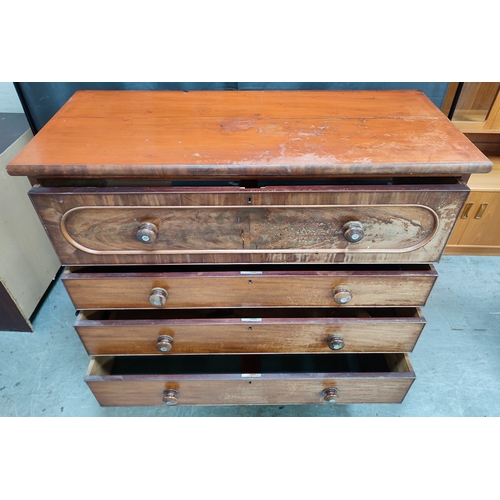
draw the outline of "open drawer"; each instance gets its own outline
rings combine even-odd
[[[302,353],[411,352],[426,322],[418,308],[338,309],[302,309],[205,310],[118,311],[81,311],[74,326],[89,355],[152,355],[203,354]]]
[[[306,404],[401,403],[416,377],[407,354],[343,354],[336,356],[310,355],[280,355],[160,357],[92,357],[85,380],[99,403],[104,406],[216,405],[277,404]]]
[[[437,277],[437,273],[433,266],[428,264],[414,265],[334,265],[320,266],[304,265],[261,266],[256,269],[249,266],[227,266],[215,267],[193,266],[182,267],[178,266],[126,267],[68,267],[61,277],[76,309],[161,309],[307,307],[419,307],[424,305]]]

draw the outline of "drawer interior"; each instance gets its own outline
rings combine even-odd
[[[310,319],[325,318],[359,319],[368,318],[413,318],[417,319],[422,317],[419,308],[360,308],[352,309],[330,308],[302,308],[280,309],[212,309],[163,310],[89,310],[81,311],[78,317],[78,323],[88,321],[145,321],[149,320],[162,321],[200,319],[230,319],[243,320],[247,319],[298,318]]]
[[[204,180],[189,180],[145,179],[140,180],[134,179],[113,179],[91,178],[83,179],[61,178],[39,178],[37,187],[75,187],[79,188],[86,187],[115,188],[138,187],[165,187],[180,188],[184,187],[193,188],[210,188],[219,187],[251,189],[270,187],[307,186],[362,186],[366,185],[383,186],[399,185],[399,186],[420,184],[431,185],[440,185],[444,184],[459,185],[460,179],[453,177],[428,176],[424,177],[372,177],[318,179],[296,178],[292,181],[285,182],[281,179],[229,180],[218,180],[212,181]]]
[[[229,265],[212,265],[208,266],[196,264],[190,265],[167,265],[145,266],[136,265],[132,266],[70,266],[66,267],[63,278],[69,278],[72,274],[87,275],[106,275],[115,276],[123,274],[157,274],[166,273],[170,274],[183,273],[201,273],[213,275],[218,273],[231,274],[251,275],[272,274],[294,274],[307,273],[305,274],[344,272],[353,272],[357,274],[364,272],[370,273],[391,272],[431,272],[436,271],[431,264],[382,264],[378,265],[368,264],[313,264],[309,265],[271,264],[262,264]]]
[[[326,374],[340,374],[349,375],[363,373],[371,373],[384,374],[397,373],[399,377],[403,374],[415,376],[407,355],[399,354],[347,354],[332,356],[327,356],[311,354],[305,355],[288,354],[284,355],[223,355],[178,357],[172,356],[168,357],[144,356],[96,357],[92,366],[89,371],[88,376],[157,376],[166,375],[170,376],[197,375],[232,375],[254,377],[276,376],[282,373],[288,376],[315,376]]]

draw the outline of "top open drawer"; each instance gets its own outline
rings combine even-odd
[[[30,196],[63,265],[122,264],[250,263],[429,263],[438,261],[468,192],[468,187],[452,178],[447,183],[350,185],[274,186],[246,189],[238,186],[132,187],[33,187]]]

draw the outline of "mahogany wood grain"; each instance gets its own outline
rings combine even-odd
[[[164,406],[162,398],[164,389],[173,389],[179,392],[178,406],[186,405],[285,404],[293,405],[308,404],[329,404],[324,401],[323,390],[332,387],[338,390],[339,398],[336,404],[377,403],[401,403],[416,377],[406,354],[394,354],[389,362],[394,367],[382,372],[362,373],[306,373],[261,373],[242,377],[241,373],[226,374],[132,375],[113,374],[108,376],[102,368],[100,358],[92,358],[85,380],[101,406]],[[110,364],[110,358],[104,358],[105,363]]]
[[[448,184],[265,187],[256,189],[242,189],[238,187],[144,188],[53,188],[35,187],[30,192],[31,199],[63,264],[134,264],[318,262],[437,262],[468,192],[468,187],[451,179]],[[349,243],[343,235],[342,226],[349,221],[358,221],[363,225],[365,237],[357,243]],[[154,223],[158,229],[155,244],[144,244],[136,238],[142,222]]]
[[[263,253],[269,251],[298,253],[300,249],[342,252],[347,250],[355,252],[406,252],[422,246],[433,237],[439,223],[435,213],[422,205],[402,206],[378,205],[365,206],[280,206],[234,206],[133,208],[113,207],[83,207],[75,209],[63,216],[62,227],[63,235],[74,246],[88,253],[103,255],[130,254],[179,254],[246,251]],[[344,222],[360,220],[366,237],[351,246],[342,233]],[[152,227],[162,228],[153,243],[148,246],[136,236],[144,221]],[[155,235],[152,231],[145,236],[149,244]]]
[[[232,271],[212,272],[208,271],[196,272],[108,272],[86,272],[68,267],[61,277],[76,309],[157,309],[148,301],[152,288],[162,288],[168,292],[165,308],[170,309],[185,308],[189,309],[217,307],[221,308],[244,307],[252,308],[265,307],[382,307],[402,306],[417,307],[424,305],[438,275],[433,267],[422,265],[418,270],[369,270],[343,271],[341,265],[334,271],[298,271],[292,268],[281,271],[264,270],[257,274],[248,274]],[[333,290],[340,285],[344,285],[352,292],[352,301],[341,306],[334,301]]]
[[[289,317],[286,310],[252,310],[251,317],[219,318],[191,318],[187,313],[184,319],[160,319],[156,318],[132,319],[134,315],[118,314],[108,319],[98,312],[81,312],[74,326],[89,355],[157,355],[239,353],[328,353],[333,354],[354,352],[411,352],[426,322],[419,309],[403,309],[400,315],[391,310],[387,316],[370,317],[369,313],[358,315],[355,309],[348,310],[350,314],[334,318],[324,310],[309,317],[307,308],[297,313],[304,317]],[[173,340],[172,349],[164,354],[156,348],[160,335],[169,335]],[[339,350],[329,348],[328,337],[333,334],[342,336],[345,346]]]
[[[490,171],[490,161],[419,91],[278,91],[200,92],[80,91],[54,116],[8,167],[9,174],[37,177],[108,177],[212,178],[216,171],[218,178],[235,179],[292,176],[305,178],[378,175],[455,175]]]

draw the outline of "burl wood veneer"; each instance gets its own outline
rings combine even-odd
[[[29,193],[63,264],[119,264],[323,262],[435,262],[439,259],[457,217],[467,197],[468,189],[463,183],[450,181],[450,184],[422,184],[359,186],[264,187],[257,189],[242,189],[237,187],[187,188],[58,188],[36,187]],[[355,241],[349,241],[345,226],[354,220],[362,230]],[[143,239],[142,229],[146,223],[153,231]]]

